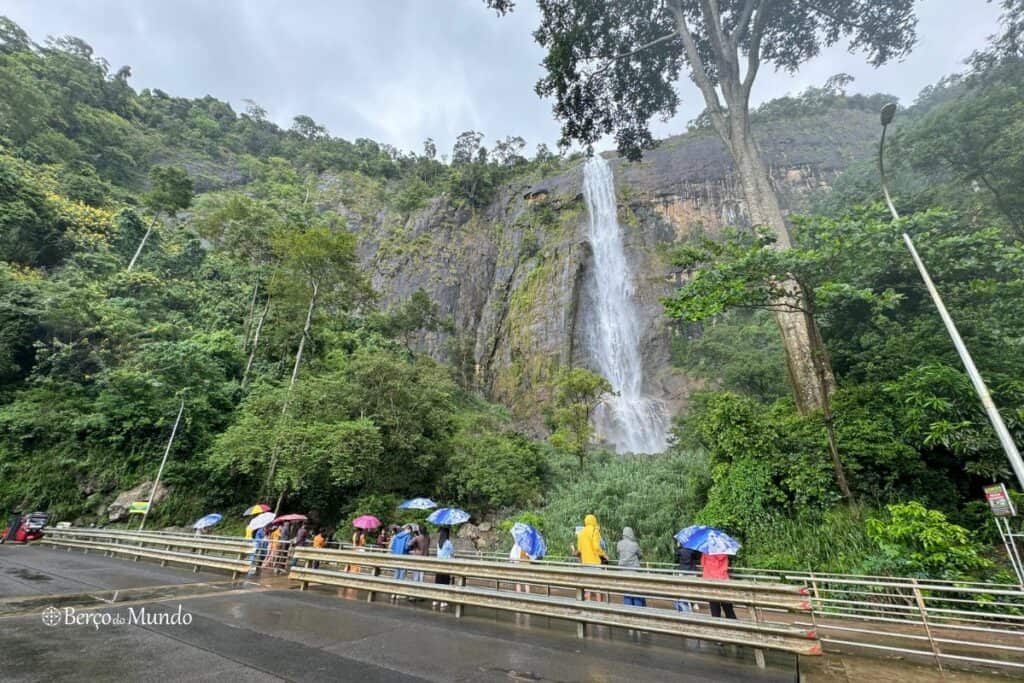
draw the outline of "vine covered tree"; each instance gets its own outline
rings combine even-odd
[[[908,53],[916,40],[913,0],[642,0],[610,3],[597,0],[538,0],[543,20],[533,37],[548,51],[543,63],[548,73],[536,85],[538,95],[555,98],[554,112],[563,121],[563,143],[575,141],[589,145],[612,133],[622,154],[634,161],[655,144],[648,124],[653,116],[672,117],[679,105],[676,83],[685,75],[698,87],[705,104],[705,114],[733,158],[751,223],[771,229],[775,236],[774,249],[789,249],[792,239],[766,164],[751,132],[749,105],[751,90],[763,64],[792,72],[823,49],[848,38],[851,50],[862,50],[876,67]],[[826,358],[815,355],[813,341],[817,333],[810,318],[782,302],[776,313],[797,405],[802,412],[824,408],[835,382]],[[485,0],[500,15],[512,10],[514,3],[507,0]]]

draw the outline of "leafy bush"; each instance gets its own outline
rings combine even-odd
[[[948,521],[943,513],[926,508],[918,502],[888,505],[888,519],[869,518],[865,524],[868,537],[878,546],[878,553],[864,562],[864,570],[869,573],[951,579],[961,579],[973,572],[991,567],[991,562],[982,556],[980,545],[971,538],[967,530]]]
[[[453,449],[448,462],[448,472],[444,483],[450,497],[474,511],[528,504],[538,497],[544,460],[539,446],[520,434],[483,431],[473,428],[460,431],[453,440]]]

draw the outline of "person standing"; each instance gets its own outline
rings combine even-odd
[[[295,546],[300,547],[304,546],[309,538],[309,530],[305,521],[301,523],[301,524],[295,538]]]
[[[610,560],[602,546],[603,542],[596,516],[588,513],[585,518],[584,527],[577,532],[574,553],[580,558],[580,562],[586,567],[596,569]],[[603,593],[596,591],[585,591],[585,599],[593,599],[597,601],[604,601]]]
[[[322,529],[318,529],[316,534],[312,540],[312,547],[316,549],[321,549],[325,547],[326,543],[326,538]],[[319,568],[319,560],[312,561],[312,568]]]
[[[356,529],[351,538],[351,544],[354,550],[361,550],[366,544],[367,539],[365,530],[360,529]],[[350,564],[346,567],[346,571],[352,573],[359,573],[361,570],[361,566],[357,564]]]
[[[676,549],[677,569],[681,572],[691,575],[696,573],[701,554],[699,551],[693,550],[685,547],[681,544],[677,544]],[[681,599],[673,601],[674,606],[677,611],[684,612],[690,612],[695,611],[696,605],[687,600]]]
[[[263,563],[263,568],[273,568],[276,572],[276,567],[279,544],[282,533],[280,527],[274,526],[268,535],[269,544],[266,558]]]
[[[415,534],[412,540],[411,553],[425,557],[429,556],[430,550],[430,539],[429,534],[423,527],[416,525],[414,529]],[[412,581],[423,582],[423,571],[413,571]]]
[[[619,567],[637,568],[641,568],[641,562],[642,552],[636,540],[634,530],[630,527],[624,527],[622,533],[622,539],[617,543],[618,563]],[[624,595],[624,604],[641,607],[646,607],[646,598],[638,596]]]
[[[702,578],[720,580],[729,580],[729,555],[721,553],[717,554],[704,554],[702,560],[703,571]],[[709,602],[711,616],[720,617],[723,611],[727,619],[737,619],[732,603],[727,603],[713,601]]]
[[[409,553],[412,536],[411,525],[405,525],[401,530],[394,534],[390,542],[389,548],[390,554],[401,555],[405,555]],[[406,573],[405,568],[395,568],[394,578],[399,581],[404,580]],[[391,602],[395,602],[398,596],[392,593],[391,598]]]
[[[454,547],[450,537],[450,531],[448,527],[442,527],[439,532],[438,542],[437,559],[441,560],[450,559],[454,556]],[[451,585],[451,577],[448,573],[435,573],[435,584],[442,585]],[[448,609],[448,603],[444,601],[438,602],[434,601],[432,607],[438,607],[442,610]]]
[[[255,576],[264,560],[267,548],[266,532],[264,528],[260,528],[255,531],[252,538],[253,548],[253,552],[251,556],[250,567],[246,575],[250,578]]]

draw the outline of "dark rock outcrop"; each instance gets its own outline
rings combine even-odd
[[[454,332],[427,333],[418,341],[421,350],[456,363],[467,382],[490,398],[507,404],[524,424],[541,434],[548,382],[562,365],[591,365],[584,337],[590,314],[590,250],[586,238],[586,215],[581,193],[582,161],[559,173],[515,182],[504,188],[486,210],[474,212],[457,206],[441,195],[407,219],[384,207],[372,215],[349,215],[361,235],[361,257],[373,273],[373,286],[382,293],[384,305],[402,302],[419,289],[425,290],[454,323]],[[694,383],[670,366],[671,328],[662,314],[661,301],[676,285],[665,247],[698,234],[717,236],[725,225],[745,223],[746,212],[738,181],[721,141],[708,130],[666,140],[637,164],[612,156],[624,241],[635,277],[643,324],[643,351],[647,391],[680,408]],[[848,164],[871,155],[875,133],[874,114],[850,109],[788,121],[767,123],[758,128],[758,138],[770,165],[772,177],[788,210],[802,210],[813,193],[824,190]]]

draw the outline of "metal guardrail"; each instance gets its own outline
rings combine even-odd
[[[69,550],[78,549],[84,552],[98,551],[110,556],[120,555],[130,557],[134,562],[141,558],[156,560],[163,566],[172,563],[188,565],[196,572],[203,568],[230,571],[234,579],[241,573],[251,572],[255,568],[271,568],[283,572],[287,569],[291,552],[291,543],[287,541],[268,542],[261,553],[255,541],[226,537],[217,538],[150,532],[129,532],[99,529],[48,529],[40,543]]]
[[[288,574],[304,588],[313,583],[366,591],[370,602],[378,592],[452,603],[457,617],[462,615],[462,606],[469,605],[576,621],[578,636],[584,637],[586,624],[621,627],[782,651],[802,655],[816,655],[822,652],[813,627],[765,621],[761,608],[809,613],[809,596],[801,587],[645,575],[641,573],[612,573],[531,563],[494,562],[470,559],[445,559],[349,550],[298,548],[293,555],[299,564]],[[584,599],[586,592],[657,596],[698,601],[730,602],[747,605],[755,620],[720,619],[700,614],[656,608],[643,608]],[[399,578],[402,571],[450,575],[452,585],[406,581]],[[500,589],[502,583],[546,587],[545,594]],[[551,595],[551,589],[568,589],[575,597]],[[495,588],[479,585],[493,580]],[[763,654],[757,653],[758,664],[763,665]]]
[[[469,556],[460,553],[459,562],[473,562],[477,573],[465,577],[477,582],[536,584],[547,594],[574,588],[580,574],[585,576],[586,589],[608,593],[655,596],[747,604],[755,620],[771,616],[806,630],[815,629],[824,645],[931,659],[940,670],[946,666],[1024,671],[1024,593],[1018,585],[734,568],[730,583],[699,580],[668,565],[633,569],[608,565],[585,569],[569,557],[526,563],[510,563],[505,555],[480,553]],[[438,566],[429,563],[445,562],[444,573],[457,574],[448,560],[395,556],[380,548],[359,548],[356,560],[350,559],[355,550],[324,550],[301,548],[292,553],[290,543],[280,543],[274,553],[254,554],[254,542],[236,537],[202,536],[173,532],[140,532],[99,529],[49,529],[41,543],[55,546],[183,565],[230,571],[234,575],[256,568],[285,570],[294,558],[307,558],[309,553],[321,553],[324,562],[430,571]],[[307,582],[347,585],[382,577],[350,573],[340,577],[323,569]],[[398,592],[388,588],[360,588],[372,592]],[[292,577],[302,581],[299,572],[293,567]],[[797,614],[783,614],[798,607]],[[808,601],[811,612],[802,611]]]

